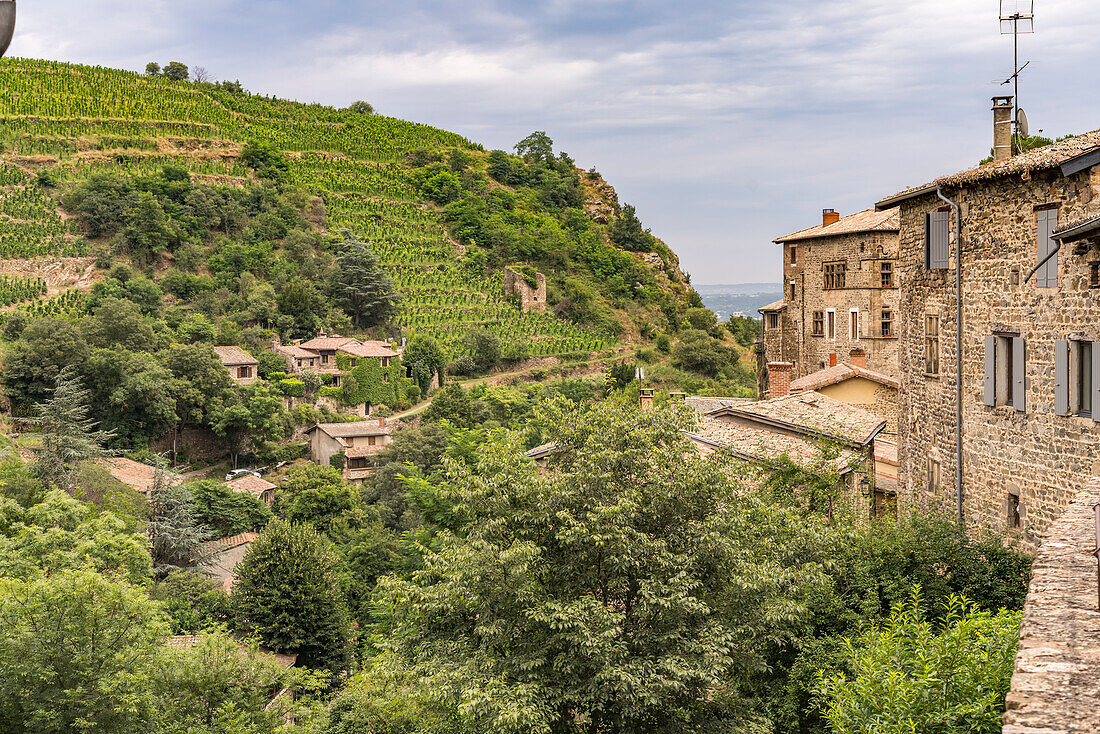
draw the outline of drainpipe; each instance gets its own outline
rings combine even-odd
[[[1039,269],[1040,269],[1051,259],[1057,254],[1060,249],[1062,242],[1059,240],[1055,247],[1034,266],[1027,274],[1023,281],[1024,284],[1029,283],[1031,279]]]
[[[955,216],[956,254],[956,361],[957,365],[956,404],[956,484],[958,517],[960,528],[965,528],[964,503],[963,470],[963,352],[962,263],[961,212],[958,204],[944,196],[939,186],[935,192],[938,198],[946,203],[953,209]]]

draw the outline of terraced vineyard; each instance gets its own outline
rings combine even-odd
[[[232,92],[118,70],[21,59],[0,60],[0,142],[3,152],[0,168],[0,259],[84,255],[88,248],[36,181],[37,172],[47,168],[60,183],[85,177],[90,171],[114,168],[149,174],[169,162],[186,165],[194,175],[223,181],[250,175],[237,159],[242,143],[254,139],[270,140],[290,156],[289,181],[322,198],[329,212],[329,230],[347,228],[371,244],[406,298],[398,321],[408,333],[430,333],[453,349],[471,326],[480,325],[500,335],[506,349],[539,356],[603,349],[612,342],[606,335],[544,314],[526,314],[505,298],[501,284],[469,276],[456,265],[456,251],[436,210],[420,200],[401,161],[415,149],[479,148],[463,137],[425,125],[385,117]],[[70,301],[42,302],[41,309],[69,310],[81,307],[74,295]]]

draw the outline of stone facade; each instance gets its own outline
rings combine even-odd
[[[1093,554],[1095,535],[1093,507],[1100,502],[1100,479],[1093,478],[1061,516],[1050,525],[1034,564],[1020,632],[1020,641],[1004,717],[1004,734],[1081,734],[1098,731],[1097,703],[1100,699],[1100,612],[1098,608],[1097,562]]]
[[[515,294],[519,296],[524,312],[533,311],[546,311],[547,285],[545,274],[536,273],[537,287],[532,288],[525,279],[523,275],[506,267],[503,272],[504,289],[507,296]]]
[[[956,509],[956,323],[954,215],[934,193],[936,185],[961,207],[963,309],[963,512],[968,523],[1018,535],[1023,544],[1034,547],[1045,529],[1070,501],[1080,486],[1080,478],[1100,472],[1100,429],[1091,417],[1056,414],[1056,391],[1056,348],[1059,340],[1079,339],[1100,342],[1100,289],[1095,288],[1100,252],[1096,244],[1065,244],[1050,270],[1051,286],[1039,288],[1036,277],[1025,279],[1037,262],[1042,222],[1064,224],[1100,213],[1100,167],[1062,174],[1062,163],[1100,149],[1100,134],[1090,134],[952,177],[880,202],[881,207],[900,205],[899,274],[902,288],[899,355],[902,421],[899,428],[900,482],[910,503]],[[946,245],[945,269],[929,269],[926,248],[926,214],[941,217]]]
[[[763,362],[793,362],[795,379],[848,360],[853,351],[865,351],[867,367],[892,375],[897,375],[897,320],[898,284],[896,271],[898,229],[892,213],[861,212],[841,219],[827,209],[823,224],[776,240],[782,247],[784,300],[763,309]]]

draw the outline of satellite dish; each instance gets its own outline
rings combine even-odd
[[[12,39],[14,33],[16,17],[16,0],[0,0],[0,57],[4,54],[8,48]]]
[[[1017,111],[1017,132],[1020,137],[1029,137],[1029,129],[1028,120],[1025,112],[1022,108]]]

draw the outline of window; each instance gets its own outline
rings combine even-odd
[[[925,374],[932,375],[939,375],[940,352],[939,345],[939,332],[940,320],[938,315],[932,315],[930,314],[925,316],[925,350],[924,363]]]
[[[789,245],[790,259],[790,263],[793,265],[797,264],[797,245]]]
[[[794,301],[796,297],[796,285],[793,280],[789,285],[789,300]]]
[[[934,495],[938,493],[941,481],[941,468],[939,460],[929,457],[927,466],[926,487],[928,495]]]
[[[388,357],[382,357],[381,360],[381,366],[384,368],[388,368],[390,365],[390,358]]]
[[[824,289],[828,290],[835,289],[841,289],[845,287],[846,269],[846,263],[842,262],[824,264]]]
[[[242,379],[246,379],[251,376],[250,367],[246,366],[242,366],[238,368],[238,378]]]
[[[1075,415],[1091,418],[1100,423],[1100,395],[1096,394],[1100,386],[1100,342],[1081,340],[1060,340],[1055,342],[1055,413],[1062,416]],[[1094,410],[1094,404],[1099,408]]]
[[[1007,494],[1007,528],[1020,528],[1022,524],[1020,501],[1019,495],[1014,493]]]
[[[880,261],[879,266],[880,288],[894,288],[894,263],[891,261]]]
[[[826,309],[826,337],[831,340],[835,339],[835,332],[836,314],[834,309]]]
[[[813,311],[812,332],[812,336],[824,336],[824,325],[825,315],[824,311]]]
[[[850,309],[849,314],[849,337],[850,341],[858,341],[859,337],[859,309]]]
[[[1100,262],[1091,262],[1089,265],[1089,288],[1100,288]]]
[[[882,308],[880,315],[880,336],[885,337],[890,337],[894,336],[892,310],[888,308]]]
[[[984,403],[988,406],[1010,406],[1021,412],[1026,412],[1026,363],[1025,340],[1017,335],[998,334],[985,337]]]
[[[375,446],[376,444],[376,437],[374,436],[371,436],[367,437],[367,445],[370,446]]]
[[[948,269],[949,247],[948,243],[950,215],[950,211],[937,211],[925,214],[925,264],[927,269]]]
[[[368,468],[368,459],[365,457],[356,457],[348,459],[347,464],[347,469],[363,469]]]
[[[349,361],[349,368],[353,368],[357,366],[357,359],[352,357]]]
[[[872,508],[873,516],[877,518],[890,517],[897,518],[897,501],[896,494],[877,489],[873,493],[873,506]]]
[[[1036,211],[1037,235],[1037,263],[1041,261],[1051,253],[1055,251],[1056,243],[1051,236],[1052,232],[1057,228],[1059,212],[1058,208],[1049,208]],[[1058,287],[1058,256],[1055,252],[1036,273],[1036,287]]]
[[[382,379],[383,383],[388,383],[389,381],[389,377],[390,377],[388,372],[384,373],[383,374]]]
[[[769,329],[777,329],[779,324],[779,317],[778,313],[767,313],[767,324]]]

